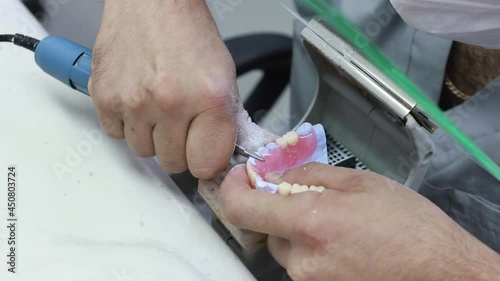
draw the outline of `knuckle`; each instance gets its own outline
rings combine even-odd
[[[139,87],[134,90],[130,90],[129,94],[122,95],[122,100],[124,107],[131,111],[135,111],[138,110],[143,109],[147,102],[148,96],[148,92],[143,88]]]
[[[113,127],[109,127],[106,129],[105,127],[105,131],[108,136],[116,140],[120,140],[125,138],[124,134],[122,130],[120,130],[114,126]]]
[[[205,81],[197,85],[196,91],[200,97],[208,103],[213,106],[217,106],[226,105],[228,102],[228,96],[232,95],[236,91],[232,83],[227,82],[211,81]]]
[[[203,75],[194,83],[193,90],[196,95],[204,104],[206,108],[213,108],[226,106],[234,102],[232,98],[237,97],[237,87],[234,73],[229,72],[225,69],[212,71]]]
[[[170,91],[172,92],[164,91],[162,92],[154,92],[153,94],[155,98],[154,99],[159,108],[165,112],[176,111],[178,111],[182,109],[185,109],[187,104],[185,101],[186,97],[181,94],[183,93],[178,92]],[[193,106],[193,104],[190,105]]]
[[[223,107],[228,107],[232,100],[228,97],[237,92],[236,87],[235,79],[227,75],[214,75],[213,73],[201,74],[194,74],[195,78],[191,79],[191,83],[187,84],[176,78],[179,75],[166,71],[160,71],[154,73],[150,71],[143,83],[144,90],[153,95],[155,101],[161,109],[168,110],[177,110],[189,107],[197,107],[201,105],[202,110]],[[193,106],[193,99],[197,101]]]
[[[352,174],[348,176],[344,179],[343,186],[345,186],[347,190],[358,190],[362,187],[366,187],[372,185],[371,180],[367,181],[367,177],[365,177],[369,174],[360,175],[362,174]]]
[[[167,112],[172,111],[177,111],[186,108],[186,106],[194,106],[193,104],[189,104],[186,102],[187,98],[182,91],[175,88],[165,88],[160,90],[156,90],[152,91],[153,96],[155,101],[159,108]]]
[[[175,78],[176,76],[171,73],[161,71],[157,73],[152,71],[147,71],[146,76],[141,83],[143,88],[143,92],[147,93],[152,96],[154,101],[161,109],[166,110],[170,110],[180,108],[185,103],[187,95],[179,80]]]
[[[123,127],[119,125],[123,124],[121,122],[117,120],[113,120],[109,118],[100,118],[100,120],[101,126],[108,136],[109,136],[114,139],[123,139],[124,137]]]
[[[108,113],[119,113],[123,112],[123,103],[118,95],[110,93],[95,93],[92,97],[96,106],[101,110]]]

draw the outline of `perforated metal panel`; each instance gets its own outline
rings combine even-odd
[[[327,133],[326,138],[327,136],[327,148],[328,152],[329,164],[335,166],[350,168],[361,170],[368,170],[366,166],[354,155],[345,147],[339,142],[334,139],[331,135]]]

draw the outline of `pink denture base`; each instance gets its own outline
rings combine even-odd
[[[255,171],[261,178],[265,179],[268,173],[272,173],[281,172],[301,165],[309,159],[317,147],[317,137],[314,130],[312,133],[304,137],[299,136],[299,139],[297,143],[293,145],[288,145],[285,149],[279,148],[270,151],[265,156],[265,162],[258,161],[254,166]]]

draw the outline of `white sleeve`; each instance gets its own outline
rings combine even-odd
[[[409,24],[420,30],[442,37],[469,44],[480,45],[487,48],[493,48],[500,49],[500,0],[391,0],[391,2],[403,19]]]

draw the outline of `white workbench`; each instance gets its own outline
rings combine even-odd
[[[254,280],[254,278],[184,196],[166,173],[152,160],[141,160],[131,155],[125,142],[112,140],[102,133],[90,98],[74,91],[43,73],[36,65],[31,52],[6,44],[0,45],[0,280],[52,281],[61,280],[149,281],[160,280]],[[2,0],[0,4],[0,33],[23,33],[40,38],[47,34],[18,0]],[[8,237],[11,233],[7,228],[7,169],[10,164],[17,167],[16,210],[16,275],[7,272]]]

